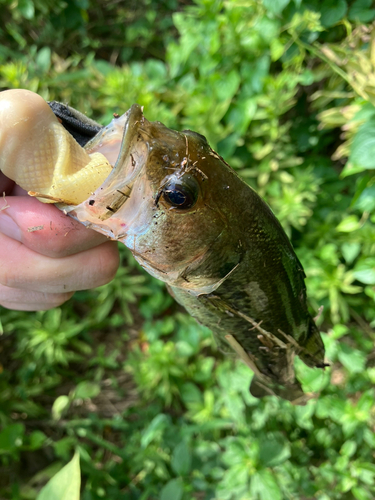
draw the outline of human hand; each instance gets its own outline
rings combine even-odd
[[[117,243],[109,241],[103,236],[83,226],[67,216],[51,204],[44,204],[33,198],[0,172],[0,195],[6,194],[0,200],[0,305],[9,309],[26,310],[30,311],[45,310],[61,305],[73,295],[74,291],[96,287],[109,282],[115,275],[119,262]],[[7,127],[7,133],[12,132],[11,122],[0,119],[0,133]]]

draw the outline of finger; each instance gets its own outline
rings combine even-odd
[[[48,257],[60,258],[90,249],[108,240],[106,237],[78,223],[51,204],[44,204],[33,198],[26,196],[5,197],[8,208],[0,210],[0,232],[22,243],[29,249]]]
[[[56,259],[41,255],[3,234],[0,234],[0,285],[45,293],[63,293],[92,288],[105,284],[113,279],[117,270],[119,262],[118,248],[116,242],[106,242],[94,248],[69,256]]]
[[[30,311],[39,311],[48,310],[61,305],[71,298],[74,292],[52,294],[12,288],[0,285],[0,306],[11,310]]]

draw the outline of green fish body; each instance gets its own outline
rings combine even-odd
[[[98,151],[108,155],[112,140],[113,154],[118,158],[111,174],[90,199],[77,206],[63,206],[64,210],[81,222],[125,244],[144,268],[152,275],[166,282],[172,295],[200,323],[211,329],[222,352],[236,352],[255,372],[250,391],[256,397],[272,394],[297,403],[304,400],[303,392],[294,372],[293,359],[296,354],[310,367],[324,367],[324,347],[318,330],[307,308],[303,269],[282,227],[268,206],[208,144],[204,137],[191,131],[176,132],[157,122],[147,122],[139,105],[134,105],[128,112],[98,133],[85,147],[88,152]]]

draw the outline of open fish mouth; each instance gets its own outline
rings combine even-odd
[[[111,172],[104,182],[92,194],[88,199],[77,205],[67,205],[59,204],[58,207],[71,216],[85,225],[94,229],[114,239],[121,239],[124,235],[125,229],[123,210],[125,204],[130,198],[135,182],[140,175],[147,160],[148,154],[148,146],[140,134],[140,129],[145,120],[141,106],[134,104],[121,118],[116,118],[95,137],[86,147],[89,152],[98,151],[106,154],[105,147],[106,143],[111,142],[111,137],[122,132],[122,138],[116,162]]]

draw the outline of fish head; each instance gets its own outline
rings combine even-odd
[[[231,241],[228,215],[231,211],[230,205],[233,201],[232,193],[229,194],[231,181],[238,182],[238,177],[219,155],[212,150],[203,136],[191,131],[176,132],[159,123],[146,120],[140,106],[134,104],[130,110],[103,130],[85,147],[90,153],[98,151],[109,157],[118,156],[111,174],[89,199],[76,206],[60,207],[78,220],[115,240],[121,241],[130,249],[137,260],[150,274],[174,286],[185,288],[194,294],[209,293],[216,289],[236,266],[240,259],[240,243]]]

